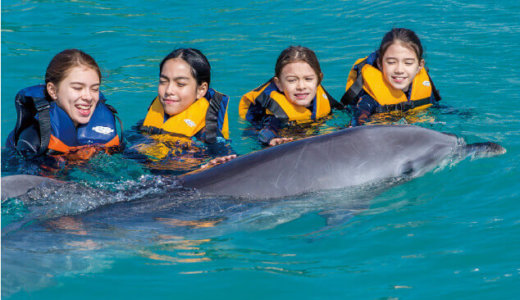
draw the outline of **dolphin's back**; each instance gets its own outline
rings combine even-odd
[[[505,149],[497,144],[489,142],[467,145],[456,136],[414,126],[394,126],[365,126],[342,130],[329,134],[303,139],[241,156],[227,163],[179,177],[181,183],[184,187],[197,189],[204,193],[258,199],[274,198],[295,195],[313,191],[348,187],[381,181],[402,176],[411,177],[418,176],[440,164],[444,160],[454,155],[492,156],[505,153]],[[65,183],[49,178],[27,175],[2,176],[2,200],[23,195],[32,188],[43,186],[60,186]]]
[[[60,183],[59,181],[49,178],[40,176],[30,175],[12,175],[12,176],[1,177],[1,199],[3,200],[20,196],[26,193],[31,189],[39,186],[46,185],[56,185]]]
[[[240,196],[258,198],[267,198],[289,196],[317,190],[339,188],[362,184],[410,173],[420,168],[426,168],[453,152],[457,144],[457,137],[416,126],[363,126],[339,131],[333,133],[304,139],[270,148],[239,157],[227,163],[202,171],[183,176],[184,186],[219,195]]]

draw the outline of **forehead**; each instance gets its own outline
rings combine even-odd
[[[286,65],[282,68],[281,75],[284,76],[288,76],[292,75],[297,76],[303,76],[316,75],[316,74],[313,68],[306,62],[300,61],[296,61],[298,62],[292,62]]]
[[[191,71],[191,67],[187,62],[182,59],[178,58],[173,58],[175,59],[170,59],[165,62],[162,68],[161,72],[161,76],[165,76],[170,78],[177,77],[185,77],[194,79],[193,75]]]
[[[80,65],[69,68],[66,75],[62,81],[75,82],[90,84],[99,84],[100,80],[98,72],[92,68],[84,65]]]
[[[404,43],[397,41],[388,47],[383,57],[384,58],[411,58],[416,59],[417,57],[416,53],[412,47]]]

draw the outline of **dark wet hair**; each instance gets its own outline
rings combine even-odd
[[[419,38],[412,30],[404,28],[394,28],[386,33],[383,38],[380,45],[378,52],[378,63],[381,64],[384,55],[388,48],[396,41],[400,42],[406,47],[412,49],[415,53],[420,62],[423,58],[423,48]]]
[[[193,77],[195,78],[198,85],[200,85],[206,81],[209,87],[211,76],[211,67],[209,62],[207,58],[198,49],[190,48],[180,48],[173,51],[166,56],[162,61],[160,65],[160,72],[162,72],[162,69],[165,62],[171,59],[180,58],[184,60],[188,65],[190,65]]]
[[[57,86],[68,74],[70,69],[77,66],[85,66],[90,68],[94,70],[98,75],[101,81],[101,72],[99,67],[95,60],[91,56],[84,52],[80,50],[76,49],[66,49],[53,57],[47,68],[45,76],[45,84],[51,82]]]
[[[299,61],[308,63],[315,72],[318,77],[318,84],[320,84],[322,78],[321,74],[322,74],[319,62],[317,57],[315,53],[311,49],[301,46],[290,46],[281,52],[277,60],[275,67],[275,76],[279,78],[281,74],[282,69],[288,64]]]

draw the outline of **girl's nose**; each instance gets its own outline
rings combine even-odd
[[[397,73],[403,73],[404,71],[404,67],[402,63],[397,63],[396,70]]]
[[[88,89],[89,88],[84,88],[82,94],[82,99],[90,101],[93,99],[93,92]]]
[[[167,87],[166,92],[168,94],[174,94],[174,84],[169,83]]]

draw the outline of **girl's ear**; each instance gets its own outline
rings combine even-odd
[[[418,68],[416,74],[418,74],[424,66],[425,64],[425,63],[424,59],[421,59],[419,63]]]
[[[273,76],[273,80],[278,89],[278,90],[283,91],[283,88],[280,81],[278,77],[275,76],[274,78]]]
[[[46,86],[47,91],[51,98],[55,101],[57,100],[57,87],[52,82],[48,82]]]
[[[207,92],[209,87],[207,82],[203,82],[202,84],[197,87],[197,93],[196,95],[197,97],[196,101],[197,100],[201,98],[206,95]]]
[[[419,70],[425,66],[425,61],[426,60],[422,59],[421,60],[419,63]]]

